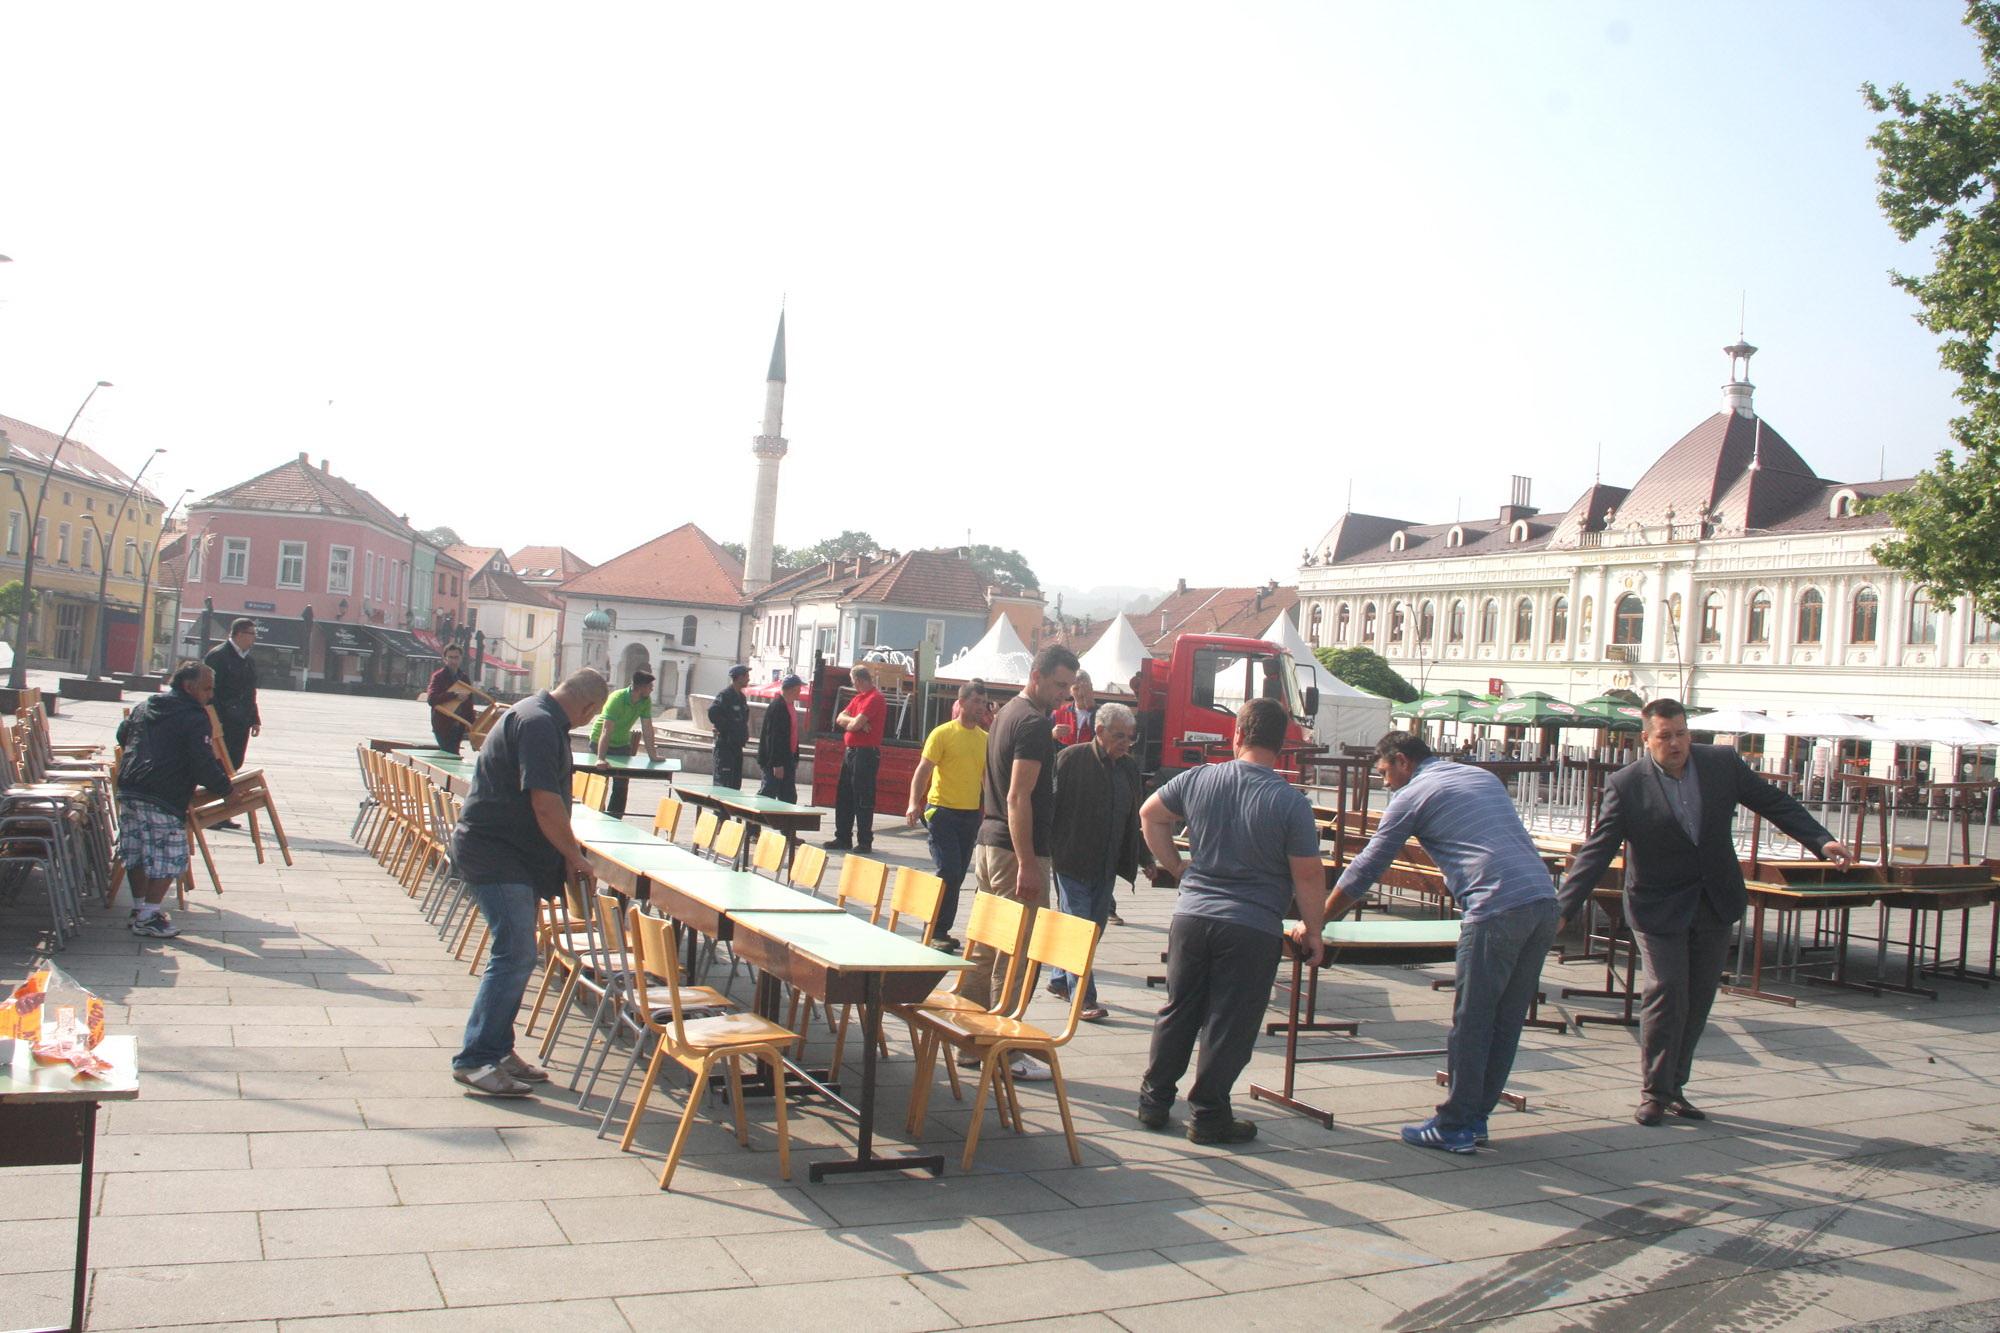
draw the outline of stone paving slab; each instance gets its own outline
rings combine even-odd
[[[226,894],[199,887],[173,944],[133,940],[117,912],[98,915],[61,961],[141,1043],[144,1095],[103,1115],[90,1326],[303,1330],[642,1329],[811,1318],[815,1328],[889,1333],[977,1326],[1068,1333],[1221,1328],[1822,1329],[1889,1319],[1902,1329],[1996,1326],[2000,1263],[2000,995],[1944,982],[1939,1001],[1801,989],[1796,1010],[1724,995],[1696,1067],[1708,1123],[1632,1125],[1635,1034],[1617,1027],[1527,1034],[1515,1079],[1531,1109],[1495,1115],[1493,1147],[1469,1159],[1415,1151],[1394,1136],[1437,1100],[1432,1059],[1300,1067],[1299,1088],[1339,1114],[1334,1130],[1242,1100],[1261,1137],[1240,1150],[1205,1149],[1137,1127],[1129,1111],[1161,994],[1142,983],[1158,966],[1171,897],[1127,889],[1099,957],[1110,1022],[1084,1030],[1064,1053],[1085,1164],[1071,1166],[1047,1086],[1024,1086],[1025,1137],[986,1125],[974,1171],[956,1166],[971,1112],[940,1089],[923,1136],[949,1159],[946,1176],[806,1183],[806,1164],[851,1150],[853,1126],[821,1107],[796,1106],[792,1181],[779,1179],[767,1106],[751,1107],[752,1149],[739,1148],[715,1104],[704,1107],[671,1194],[655,1187],[684,1093],[664,1089],[645,1116],[632,1154],[597,1133],[611,1079],[585,1109],[563,1092],[584,1025],[569,1023],[552,1059],[559,1083],[525,1104],[467,1099],[446,1073],[476,981],[396,884],[346,838],[359,797],[355,738],[421,732],[418,704],[271,693],[253,751],[282,801],[298,864],[256,863],[244,836],[216,835]],[[0,1267],[17,1318],[56,1320],[66,1305],[71,1171],[0,1171]],[[1429,987],[1441,969],[1335,969],[1325,975],[1323,1008],[1363,1020],[1366,1044],[1436,1045],[1452,998]],[[897,1138],[911,1074],[907,1035],[890,1024],[882,1132]],[[0,969],[18,973],[34,941],[34,890],[0,913]],[[57,726],[62,741],[103,739],[118,713],[112,705],[73,704]],[[876,849],[895,863],[924,865],[922,842],[885,822]],[[1601,966],[1549,967],[1545,987],[1598,984]],[[1264,1041],[1245,1081],[1276,1081],[1279,1044]],[[1606,1012],[1581,999],[1544,1012]]]

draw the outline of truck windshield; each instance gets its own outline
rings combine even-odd
[[[1250,697],[1269,697],[1281,701],[1292,718],[1303,717],[1303,702],[1297,686],[1295,669],[1289,655],[1283,652],[1244,652],[1214,648],[1197,649],[1193,659],[1192,701],[1195,705],[1234,714]]]

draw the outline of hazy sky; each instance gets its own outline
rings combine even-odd
[[[157,491],[209,493],[306,450],[402,511],[485,544],[563,543],[599,561],[691,518],[720,540],[745,538],[764,371],[781,299],[788,300],[791,374],[777,540],[794,546],[855,526],[898,548],[973,540],[1020,548],[1048,583],[1287,582],[1346,503],[1416,521],[1491,514],[1521,471],[1543,508],[1563,509],[1590,480],[1600,441],[1605,479],[1624,483],[1715,407],[1744,289],[1760,411],[1826,476],[1909,475],[1942,445],[1951,386],[1885,270],[1927,262],[1893,240],[1875,205],[1863,79],[1931,88],[1978,70],[1957,3],[1687,3],[667,5],[336,4],[9,6],[0,17],[0,370],[0,411],[59,431],[93,380],[110,379],[77,433],[127,467],[164,444]]]

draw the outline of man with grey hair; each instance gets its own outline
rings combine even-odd
[[[476,1096],[523,1097],[548,1075],[516,1055],[514,1022],[537,959],[537,901],[561,896],[566,876],[587,875],[590,870],[570,825],[571,754],[569,732],[592,721],[610,691],[599,672],[585,667],[551,690],[540,692],[504,712],[480,749],[470,789],[451,840],[450,859],[467,883],[491,932],[488,961],[467,1021],[463,1046],[452,1062],[454,1078]]]
[[[1064,747],[1055,758],[1055,796],[1050,855],[1062,912],[1092,920],[1101,930],[1110,914],[1117,880],[1136,878],[1142,842],[1138,812],[1143,796],[1143,776],[1130,752],[1137,737],[1137,718],[1129,707],[1113,702],[1095,708],[1093,740]],[[1109,1012],[1099,1004],[1095,976],[1088,981],[1082,1018],[1100,1022]],[[1060,969],[1052,971],[1047,989],[1067,1001],[1076,978]]]

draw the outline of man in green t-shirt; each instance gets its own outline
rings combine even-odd
[[[636,753],[631,734],[634,722],[640,725],[647,757],[657,762],[658,752],[651,716],[652,708],[650,693],[656,677],[651,672],[641,669],[634,672],[631,684],[610,694],[592,727],[590,738],[594,753],[601,759],[608,757],[629,757]],[[629,780],[614,776],[606,813],[622,818],[626,809]]]

